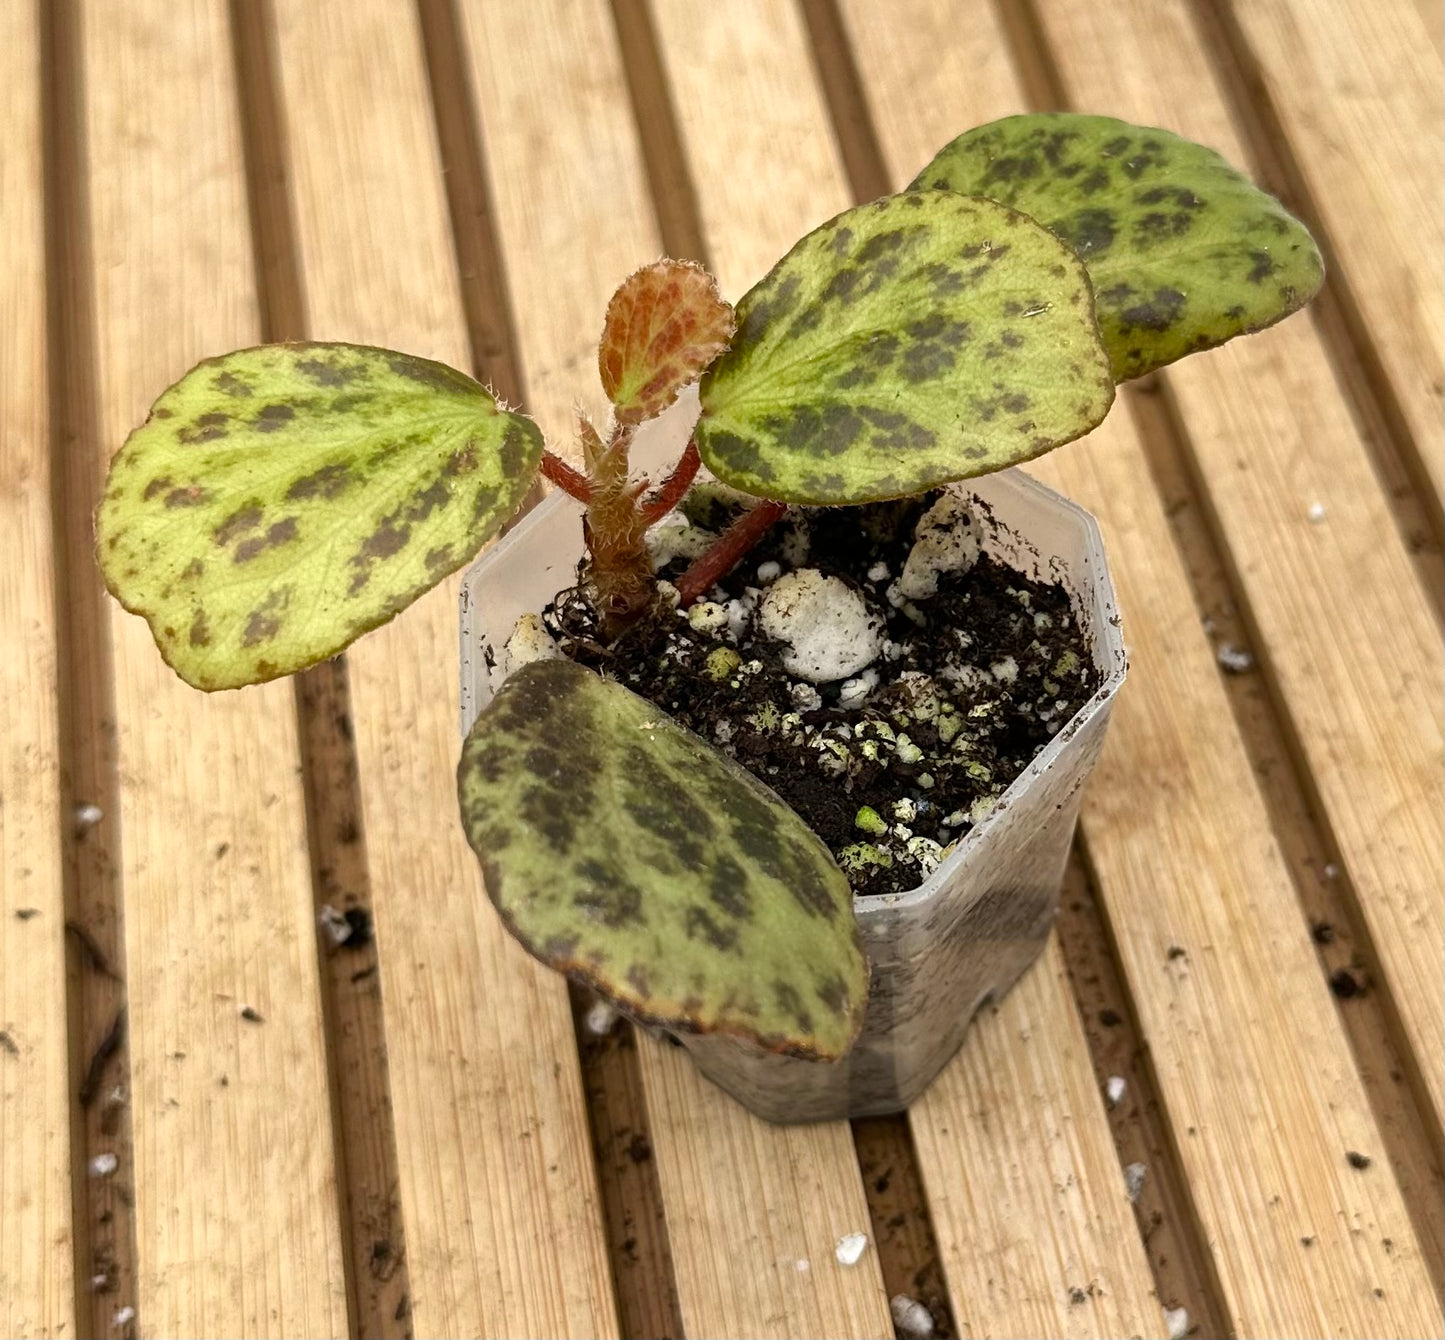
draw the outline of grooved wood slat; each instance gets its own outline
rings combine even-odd
[[[207,696],[185,686],[163,665],[143,623],[113,607],[132,1084],[139,1322],[150,1334],[335,1335],[347,1325],[301,790],[290,693],[285,685]],[[124,5],[92,3],[85,9],[84,42],[102,440],[92,449],[108,458],[161,390],[203,356],[256,341],[257,325],[226,11],[222,0],[138,0]],[[247,1005],[262,1021],[242,1019]]]
[[[1232,7],[1251,45],[1348,284],[1383,361],[1439,506],[1445,495],[1445,452],[1442,447],[1442,418],[1445,414],[1445,317],[1440,297],[1444,281],[1445,212],[1440,187],[1445,118],[1441,57],[1415,5],[1364,0],[1247,0]]]
[[[625,276],[662,254],[635,130],[631,123],[615,33],[605,0],[543,0],[521,7],[503,0],[461,0],[460,9],[494,200],[494,210],[514,313],[525,386],[525,410],[540,423],[552,450],[577,457],[575,406],[579,406],[599,425],[609,411],[598,373],[597,345],[608,300]]]
[[[0,234],[7,250],[0,274],[0,528],[0,625],[7,639],[0,661],[0,1032],[0,1333],[27,1338],[73,1336],[72,1248],[63,889],[62,885],[56,642],[46,357],[39,13],[34,5],[12,5],[0,10],[0,124],[6,128],[6,148],[0,155]]]
[[[1023,1334],[1039,1324],[1062,1333],[1106,1334],[1115,1323],[1157,1334],[1162,1322],[1124,1193],[1120,1173],[1072,1003],[1059,977],[1046,971],[1041,979],[1004,1000],[994,1034],[980,1030],[911,1117],[960,1333]],[[722,12],[672,1],[655,9],[713,258],[725,292],[736,297],[806,230],[850,203],[797,16],[780,4],[752,3]],[[996,1140],[970,1112],[968,1090],[985,1055],[998,1093],[994,1103],[1025,1124],[1017,1139],[1035,1151],[1027,1165],[1000,1167]],[[998,1218],[983,1226],[957,1193],[957,1178],[966,1173],[980,1194],[1000,1197]],[[1079,1270],[1084,1288],[1095,1277],[1107,1280],[1118,1295],[1071,1308],[1068,1287],[1052,1287]],[[1047,1109],[1039,1106],[1036,1066],[1047,1053],[1069,1080]],[[1075,1177],[1070,1203],[1090,1210],[1077,1224],[1061,1225],[1053,1174]],[[1032,1032],[1038,1052],[1013,1063],[1001,1050],[1022,1031]],[[1006,1274],[1011,1282],[980,1299],[973,1285]]]
[[[961,1053],[909,1113],[933,1217],[939,1231],[960,1336],[1000,1334],[1078,1336],[1164,1335],[1163,1316],[1127,1197],[1118,1157],[1105,1121],[1081,1023],[1072,1003],[1059,944],[1051,939],[1041,962],[985,1017],[977,1021]]]
[[[1346,1152],[1379,1153],[1374,1125],[1231,716],[1131,420],[1119,410],[1094,435],[1029,467],[1094,511],[1103,524],[1130,647],[1132,676],[1118,703],[1108,744],[1084,802],[1085,838],[1230,1319],[1239,1334],[1408,1334],[1438,1332],[1441,1316],[1398,1189],[1380,1161],[1359,1172],[1346,1162]],[[908,178],[950,137],[969,125],[1020,110],[1021,91],[1006,63],[985,58],[1002,47],[1002,35],[977,5],[924,6],[921,1],[892,16],[897,38],[874,44],[874,10],[861,2],[848,5],[854,40],[896,180]],[[1114,84],[1137,78],[1143,54],[1122,60]],[[1280,388],[1259,375],[1256,398],[1279,396]],[[1131,17],[1144,29],[1156,8],[1139,6]],[[1235,345],[1245,357],[1260,354],[1258,337]],[[1069,59],[1056,39],[1055,58]]]
[[[617,1326],[569,1006],[564,983],[535,963],[505,934],[486,899],[457,817],[454,774],[458,752],[455,577],[348,653],[377,936],[414,1321],[418,1335],[613,1336]],[[358,0],[343,7],[284,0],[275,8],[303,272],[312,336],[388,345],[465,367],[470,366],[418,28],[412,10],[386,0]]]
[[[608,297],[626,273],[656,258],[659,248],[611,20],[601,0],[547,0],[522,9],[499,0],[468,0],[463,9],[527,381],[527,406],[565,446],[571,439],[571,405],[578,399],[595,415],[604,407],[596,369],[596,341]],[[688,1335],[870,1334],[889,1327],[875,1257],[848,1271],[832,1259],[836,1238],[869,1223],[846,1126],[786,1132],[759,1122],[694,1074],[686,1057],[641,1040],[640,1051],[653,1148],[664,1194],[680,1306]]]
[[[1164,374],[1185,421],[1194,460],[1324,813],[1354,883],[1368,934],[1416,1066],[1437,1146],[1445,1126],[1445,939],[1442,741],[1445,710],[1439,630],[1418,585],[1349,412],[1312,324],[1300,319],[1184,362]],[[1072,0],[1043,4],[1044,22],[1071,97],[1133,120],[1165,126],[1212,145],[1236,163],[1245,160],[1182,0],[1130,0],[1104,8]],[[1081,54],[1098,48],[1114,51],[1126,76],[1104,72]],[[1312,523],[1307,512],[1315,501],[1325,506],[1324,518]]]

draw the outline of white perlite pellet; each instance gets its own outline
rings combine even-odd
[[[352,936],[353,928],[342,913],[329,904],[324,904],[320,910],[318,917],[319,922],[334,945],[342,945]]]
[[[945,493],[919,520],[915,529],[915,541],[906,561],[898,583],[900,594],[910,600],[924,599],[936,595],[940,577],[946,573],[966,572],[977,561],[979,548],[972,517],[966,504],[950,493]]]
[[[1172,1308],[1165,1307],[1164,1316],[1169,1340],[1182,1340],[1187,1333],[1190,1325],[1188,1312],[1184,1307]]]
[[[585,1018],[585,1025],[589,1033],[599,1037],[608,1035],[615,1025],[619,1016],[615,1007],[606,1000],[598,999],[590,1007]]]
[[[866,1234],[856,1232],[845,1235],[838,1240],[835,1247],[835,1256],[839,1263],[845,1266],[852,1266],[857,1264],[867,1249],[868,1239]]]
[[[103,811],[99,806],[87,803],[76,806],[75,814],[75,826],[78,831],[83,832],[97,825],[103,817]]]
[[[1115,1107],[1121,1102],[1126,1091],[1126,1080],[1121,1076],[1114,1075],[1108,1078],[1105,1089],[1107,1101],[1110,1107]]]
[[[109,1152],[96,1155],[89,1161],[88,1168],[90,1176],[96,1178],[108,1177],[114,1174],[118,1167],[118,1158],[116,1154]]]
[[[503,649],[502,660],[502,670],[504,678],[509,676],[524,665],[540,661],[560,659],[563,654],[544,625],[540,616],[535,613],[524,613],[518,619]]]
[[[890,1299],[890,1312],[897,1331],[909,1340],[929,1340],[933,1333],[934,1326],[933,1319],[927,1308],[906,1294],[897,1294]]]
[[[799,712],[813,711],[822,707],[822,698],[815,687],[804,682],[800,682],[790,686],[790,697],[793,705]]]
[[[1253,655],[1247,650],[1225,643],[1217,648],[1216,657],[1219,664],[1228,674],[1242,674],[1252,669],[1255,663]]]
[[[834,682],[852,677],[876,660],[881,650],[883,619],[869,609],[862,595],[839,577],[826,576],[816,569],[802,568],[780,578],[767,590],[758,609],[757,624],[764,636],[783,646],[781,661],[787,672],[815,684]]]
[[[1140,1162],[1133,1162],[1126,1165],[1124,1169],[1124,1178],[1127,1195],[1131,1203],[1137,1203],[1145,1181],[1147,1173],[1147,1166]]]
[[[645,541],[653,572],[658,571],[675,558],[681,558],[689,562],[696,559],[710,547],[717,537],[715,533],[700,527],[693,527],[681,512],[672,512],[648,531]]]
[[[874,668],[868,668],[862,674],[844,681],[839,692],[839,706],[845,708],[853,708],[861,706],[880,682],[879,672]]]
[[[693,630],[706,635],[718,634],[729,625],[729,609],[723,605],[712,601],[700,601],[689,608],[687,612],[687,621]]]

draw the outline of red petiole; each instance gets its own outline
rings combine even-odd
[[[695,441],[690,439],[686,449],[671,473],[658,490],[641,508],[644,524],[650,526],[673,510],[682,500],[693,481],[700,467],[700,459]]]
[[[584,504],[590,503],[592,496],[592,488],[586,477],[549,450],[544,451],[541,464],[541,472],[547,479]]]
[[[786,503],[764,500],[733,523],[706,552],[700,556],[676,583],[682,608],[686,608],[706,592],[740,560],[787,511]]]

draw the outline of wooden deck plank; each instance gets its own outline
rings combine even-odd
[[[162,663],[142,622],[113,608],[135,1163],[139,1317],[152,1334],[343,1335],[347,1326],[308,866],[291,697],[285,685],[207,697],[183,685]],[[256,339],[256,313],[225,4],[148,0],[122,7],[91,5],[85,11],[84,42],[102,441],[95,448],[108,457],[164,387],[201,357]]]
[[[526,404],[564,450],[572,440],[572,406],[577,400],[600,417],[605,408],[596,374],[596,338],[608,297],[625,274],[656,257],[660,248],[610,15],[602,0],[552,0],[521,8],[498,0],[468,0],[463,10],[527,383]],[[846,1271],[833,1260],[835,1240],[845,1232],[865,1230],[868,1220],[847,1126],[787,1133],[757,1121],[693,1072],[688,1058],[644,1041],[640,1048],[652,1146],[663,1188],[680,1307],[688,1335],[871,1334],[890,1326],[874,1258]]]
[[[606,0],[540,0],[522,7],[503,0],[461,0],[460,11],[493,194],[497,230],[507,273],[525,385],[525,410],[541,424],[551,450],[577,457],[576,405],[597,423],[605,422],[609,409],[597,369],[597,344],[608,299],[626,276],[662,253],[636,133],[630,116],[617,42]]]
[[[1438,298],[1445,281],[1445,212],[1439,188],[1445,118],[1441,57],[1419,8],[1402,0],[1250,0],[1232,9],[1249,42],[1341,268],[1335,280],[1347,285],[1379,353],[1411,433],[1418,461],[1434,490],[1437,508],[1445,498],[1445,453],[1442,449],[1442,418],[1445,414],[1445,316]]]
[[[1008,1026],[1033,1029],[1040,1051],[1063,1057],[1071,1086],[1061,1104],[1070,1108],[1074,1144],[1036,1103],[1037,1082],[1026,1066],[997,1065],[991,1078],[1000,1085],[999,1104],[1026,1122],[1021,1142],[1033,1152],[1009,1193],[1014,1217],[993,1222],[1001,1237],[983,1232],[954,1192],[953,1180],[965,1169],[1001,1191],[993,1138],[967,1116],[968,1057],[962,1055],[912,1118],[918,1146],[949,1157],[923,1167],[956,1319],[1007,1333],[1027,1333],[1041,1316],[1044,1300],[993,1293],[987,1322],[980,1320],[974,1272],[1009,1264],[1038,1279],[1062,1279],[1086,1261],[1120,1290],[1098,1311],[1069,1307],[1067,1287],[1057,1292],[1050,1324],[1062,1331],[1092,1324],[1108,1331],[1112,1319],[1135,1318],[1142,1334],[1158,1332],[1161,1319],[1122,1187],[1122,1180],[1067,987],[1046,974],[1034,995],[1004,1002]],[[738,294],[767,268],[803,231],[850,204],[802,32],[794,15],[776,4],[751,4],[742,22],[734,11],[702,13],[702,7],[669,3],[656,11],[715,267],[727,293]],[[1077,1191],[1080,1202],[1099,1207],[1099,1216],[1060,1238],[1053,1170],[1064,1165],[1085,1188]],[[777,145],[804,146],[779,158]]]
[[[1319,800],[1352,879],[1380,971],[1403,1026],[1438,1145],[1445,1127],[1445,969],[1439,950],[1445,934],[1442,750],[1442,664],[1439,629],[1418,584],[1349,411],[1312,324],[1301,319],[1180,364],[1165,375],[1185,420],[1194,458]],[[1135,0],[1105,8],[1069,0],[1042,8],[1069,92],[1082,102],[1211,143],[1235,163],[1245,158],[1184,4]],[[1116,52],[1124,77],[1084,60],[1081,53],[1102,48]],[[1314,502],[1326,509],[1318,523],[1308,517]]]
[[[1118,413],[1090,438],[1029,468],[1096,512],[1104,526],[1131,653],[1131,680],[1119,702],[1107,747],[1085,800],[1086,840],[1231,1320],[1238,1333],[1435,1333],[1441,1320],[1400,1195],[1385,1167],[1355,1172],[1344,1155],[1375,1139],[1375,1128],[1237,735],[1132,423]],[[1022,92],[1001,53],[1003,36],[980,9],[961,2],[944,7],[915,4],[890,16],[894,40],[869,42],[870,6],[850,5],[855,45],[896,180],[907,180],[944,142],[967,126],[1022,109]],[[1145,56],[1109,67],[1116,83],[1135,78]],[[1096,39],[1078,50],[1121,49]]]
[[[613,1335],[617,1325],[568,998],[562,981],[539,967],[504,933],[485,897],[457,818],[454,779],[457,754],[456,585],[454,578],[348,653],[388,1046],[414,1322],[418,1334]],[[390,345],[468,367],[468,353],[419,34],[413,13],[385,0],[359,0],[342,8],[285,0],[276,7],[282,80],[295,182],[298,229],[312,335]]]
[[[0,1333],[26,1338],[75,1335],[72,1247],[63,884],[62,880],[57,683],[57,638],[53,559],[46,351],[39,9],[15,4],[0,11],[0,124],[6,127],[6,150],[0,157],[0,237],[6,238],[6,258],[0,274],[0,468],[0,624],[8,633],[0,668],[0,1033]]]
[[[686,1332],[689,1336],[756,1336],[771,1340],[802,1336],[886,1337],[892,1329],[876,1248],[871,1244],[856,1266],[839,1264],[836,1246],[845,1235],[869,1232],[870,1220],[848,1125],[842,1122],[805,1126],[775,1126],[755,1118],[701,1076],[685,1050],[647,1038],[641,1040],[644,1080],[655,1132],[661,1117],[668,1122],[669,1140],[655,1144]]]
[[[1100,1100],[1080,1019],[1073,1008],[1060,947],[1052,939],[1043,958],[989,1014],[977,1021],[961,1053],[909,1113],[930,1205],[941,1243],[960,1335],[1140,1336],[1165,1334],[1164,1320]]]

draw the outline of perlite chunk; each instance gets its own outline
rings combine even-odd
[[[788,672],[815,684],[835,682],[856,674],[876,660],[881,652],[883,619],[869,608],[862,595],[841,578],[825,575],[813,568],[803,568],[781,577],[766,591],[758,611],[758,624],[765,637],[783,645],[782,664]]]
[[[951,493],[946,492],[919,520],[915,529],[915,542],[909,554],[898,583],[900,595],[910,600],[926,599],[936,594],[940,577],[947,573],[967,572],[977,560],[979,552],[978,540],[972,516],[966,503]]]

